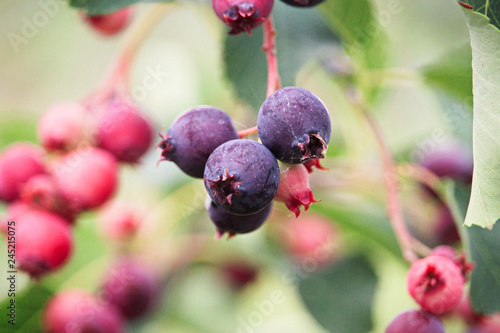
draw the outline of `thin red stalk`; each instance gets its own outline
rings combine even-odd
[[[281,88],[280,76],[279,76],[277,56],[276,45],[276,32],[271,15],[264,21],[264,41],[262,49],[266,54],[267,63],[268,67],[268,79],[267,96],[269,96],[276,90]]]
[[[253,127],[239,131],[238,132],[239,137],[242,138],[249,135],[254,134],[258,132],[257,127],[258,126],[255,126]]]

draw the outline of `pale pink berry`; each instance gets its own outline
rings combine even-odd
[[[134,203],[122,201],[113,201],[104,207],[99,215],[100,225],[103,235],[108,238],[115,240],[126,240],[135,235],[145,215],[145,211]]]
[[[95,31],[103,35],[108,36],[115,35],[119,33],[125,29],[130,22],[133,16],[133,9],[130,7],[126,7],[119,10],[108,14],[94,15],[82,14],[84,21],[88,23]]]
[[[464,280],[461,270],[453,261],[441,256],[432,255],[414,262],[407,275],[407,285],[409,293],[422,308],[434,314],[440,315],[454,309],[459,303],[461,299],[464,284]]]

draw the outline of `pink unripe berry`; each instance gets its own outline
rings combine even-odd
[[[150,120],[131,103],[122,99],[114,99],[106,104],[104,112],[97,126],[97,145],[113,154],[119,161],[129,163],[136,163],[144,155],[151,145],[153,137],[153,130]]]
[[[57,184],[72,206],[79,210],[95,208],[107,201],[114,193],[117,186],[118,163],[112,154],[102,149],[89,147],[76,150],[71,152],[58,161],[54,168],[54,176]]]
[[[100,225],[104,236],[114,240],[125,240],[134,235],[139,227],[145,215],[141,208],[131,203],[122,201],[113,201],[100,212]]]
[[[108,14],[98,15],[94,15],[82,14],[84,20],[97,32],[103,35],[108,36],[114,35],[119,33],[124,30],[131,20],[133,15],[133,9],[130,7],[126,7],[119,10]]]
[[[76,147],[79,142],[84,139],[86,127],[85,125],[86,111],[85,107],[80,104],[72,102],[63,102],[52,106],[43,114],[38,123],[38,135],[41,145],[50,151],[59,150],[70,150]]]
[[[462,296],[464,281],[461,270],[453,261],[441,256],[432,255],[414,262],[407,275],[407,285],[409,293],[422,308],[434,314],[440,315],[454,309],[459,303]]]
[[[43,319],[45,330],[49,333],[120,333],[125,332],[123,320],[117,311],[114,307],[100,300],[96,297],[81,290],[66,290],[59,293],[48,302],[43,315]]]
[[[22,201],[15,201],[8,204],[5,215],[0,219],[0,230],[5,234],[7,234],[8,228],[8,222],[11,221],[17,221],[17,217],[21,214],[30,209],[31,209],[29,205]]]
[[[425,311],[419,310],[412,310],[401,313],[397,316],[389,325],[386,329],[385,333],[445,333],[445,329],[442,323],[438,318],[431,314]]]
[[[300,207],[303,206],[306,212],[312,203],[318,202],[314,197],[311,189],[309,185],[309,174],[306,168],[303,164],[297,164],[281,170],[279,189],[274,199],[285,203],[286,207],[296,215],[298,218],[300,214]]]
[[[244,31],[251,35],[251,30],[262,23],[271,13],[273,6],[273,0],[212,0],[213,9],[218,17],[227,25],[232,29],[228,33],[236,35]]]
[[[497,314],[496,316],[486,317],[482,318],[479,322],[469,328],[466,332],[467,333],[496,333],[500,332],[500,319]]]
[[[139,317],[147,313],[153,306],[160,290],[158,282],[152,271],[138,260],[130,258],[126,258],[117,263],[109,272],[102,287],[102,298],[106,301],[115,306],[124,317],[129,319]]]
[[[38,210],[26,210],[17,216],[15,220],[16,235],[15,236],[17,267],[21,270],[27,272],[32,278],[39,278],[48,273],[57,269],[67,261],[72,253],[73,243],[72,235],[69,223],[59,216],[55,214]]]
[[[45,169],[43,161],[43,152],[37,147],[31,144],[25,143],[15,143],[4,149],[0,156],[0,200],[11,202],[18,199],[22,188],[27,181],[32,177],[36,175],[45,173]]]

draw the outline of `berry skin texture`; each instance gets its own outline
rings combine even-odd
[[[238,139],[226,142],[217,148],[210,156],[205,166],[204,179],[205,188],[214,203],[228,213],[238,215],[248,215],[257,213],[269,205],[277,193],[280,180],[280,169],[274,156],[265,146],[255,141],[244,139]]]
[[[421,310],[409,310],[398,315],[389,325],[386,329],[385,333],[445,333],[445,329],[440,319],[429,313],[425,311]]]
[[[156,279],[152,272],[138,261],[131,258],[124,258],[111,269],[102,286],[102,299],[115,306],[124,318],[131,319],[137,318],[144,315],[151,309],[155,302],[160,288]]]
[[[5,148],[0,155],[0,201],[11,202],[18,199],[22,188],[27,181],[34,176],[45,173],[45,169],[43,159],[43,152],[37,147],[28,143],[15,143]]]
[[[212,0],[212,5],[215,12],[219,19],[231,28],[228,34],[237,35],[244,31],[251,35],[251,30],[263,23],[270,14],[273,8],[274,0]]]
[[[317,158],[324,158],[331,135],[331,125],[329,113],[321,100],[311,92],[305,89],[297,87],[286,87],[276,91],[265,100],[259,111],[257,123],[259,136],[263,144],[282,162],[293,164],[299,164]]]
[[[145,154],[151,145],[153,137],[153,130],[150,120],[131,103],[122,99],[114,99],[106,103],[104,113],[98,122],[96,140],[97,138],[97,146],[106,150],[114,155],[118,161],[126,163],[137,163],[141,157]]]
[[[441,256],[432,255],[414,262],[407,275],[407,287],[410,294],[419,305],[424,309],[436,315],[440,315],[452,310],[459,304],[462,296],[464,281],[460,268],[453,261]]]
[[[73,244],[72,234],[69,223],[59,216],[55,214],[38,210],[27,210],[17,215],[16,221],[16,252],[17,266],[20,270],[29,274],[32,278],[39,279],[44,275],[55,270],[63,265],[69,258],[72,252]]]
[[[206,163],[211,153],[220,145],[225,142],[239,138],[237,132],[232,123],[231,117],[221,110],[210,106],[200,106],[184,113],[176,119],[166,134],[160,135],[163,139],[157,147],[162,149],[161,161],[165,160],[172,161],[184,172],[192,177],[203,178]]]
[[[294,213],[297,218],[300,216],[300,207],[304,205],[304,210],[307,211],[312,203],[318,202],[314,197],[311,189],[309,185],[309,174],[306,167],[300,164],[298,165],[294,165],[282,171],[280,178],[280,184],[276,195],[275,200],[284,202],[287,208]]]
[[[88,23],[94,30],[102,35],[106,36],[110,36],[115,35],[119,33],[124,30],[131,20],[133,15],[133,9],[130,7],[126,7],[112,13],[100,15],[95,15],[91,16],[87,14],[82,14],[84,21]]]
[[[125,333],[123,320],[117,310],[112,306],[100,300],[96,297],[82,290],[72,289],[62,291],[50,300],[45,309],[43,316],[44,326],[47,333]]]
[[[323,2],[325,0],[281,0],[285,3],[292,6],[297,7],[312,7],[317,5]]]
[[[95,208],[107,201],[114,193],[117,186],[117,177],[118,167],[117,162],[113,155],[102,149],[89,147],[80,149],[73,151],[66,155],[55,165],[54,172],[54,176],[58,186],[67,199],[75,209],[80,210]]]
[[[70,150],[76,147],[79,142],[84,139],[86,127],[85,125],[86,117],[86,108],[80,104],[72,102],[63,102],[52,106],[43,114],[39,121],[37,130],[40,143],[47,151]]]
[[[265,208],[257,213],[244,216],[231,214],[225,211],[208,198],[207,205],[207,210],[210,218],[216,227],[216,239],[220,239],[225,233],[229,233],[229,239],[237,234],[242,234],[251,232],[262,226],[269,216],[272,209],[272,202]]]

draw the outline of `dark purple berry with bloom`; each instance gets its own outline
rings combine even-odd
[[[244,31],[251,35],[251,30],[261,24],[271,13],[273,6],[273,0],[212,0],[213,9],[218,17],[227,25],[231,28],[229,34],[236,35]]]
[[[325,0],[281,0],[285,3],[292,6],[297,7],[312,7],[317,5],[323,2]]]
[[[400,314],[390,323],[385,332],[386,333],[445,333],[444,326],[440,319],[433,315],[423,310],[410,310]]]
[[[248,215],[257,213],[269,205],[277,193],[280,180],[280,170],[274,155],[263,145],[255,141],[244,139],[230,140],[218,147],[210,156],[205,166],[204,179],[205,187],[210,197],[216,205],[229,213],[237,215]]]
[[[331,135],[331,125],[329,113],[322,101],[310,91],[297,87],[286,87],[276,91],[266,99],[260,109],[257,123],[259,136],[263,144],[282,162],[293,164],[303,163],[313,159],[324,158]]]
[[[160,135],[162,140],[157,147],[162,149],[161,161],[165,160],[174,162],[183,171],[187,174],[193,177],[202,178],[207,160],[211,153],[220,145],[228,140],[238,139],[238,134],[233,124],[230,116],[221,110],[210,106],[200,106],[186,112],[176,119],[166,134]]]
[[[225,211],[208,198],[207,206],[207,210],[210,218],[216,227],[216,239],[220,238],[227,232],[231,238],[237,234],[249,233],[259,228],[267,219],[272,209],[272,202],[265,208],[257,213],[243,216],[231,214]]]

